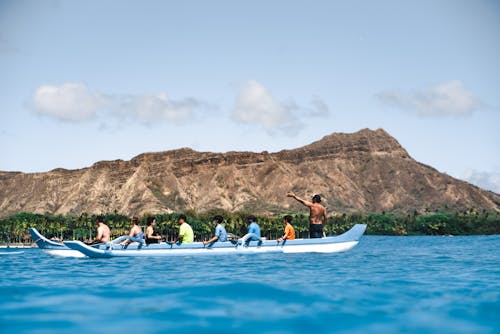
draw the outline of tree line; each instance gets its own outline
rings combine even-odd
[[[353,213],[331,216],[324,227],[325,235],[337,235],[343,233],[357,223],[367,224],[366,234],[371,235],[464,235],[487,234],[500,234],[500,211],[484,211],[479,212],[473,209],[461,212],[447,212],[427,214],[421,214],[415,211],[407,214],[395,213]],[[0,220],[0,243],[32,243],[31,237],[28,232],[28,228],[33,227],[37,229],[48,238],[56,237],[63,240],[92,240],[96,234],[96,215],[84,213],[78,216],[24,213],[18,213],[7,218]],[[214,231],[210,223],[213,216],[220,215],[224,217],[226,230],[231,233],[242,236],[246,233],[248,212],[231,212],[220,210],[213,210],[208,212],[200,213],[193,211],[182,212],[188,217],[188,222],[192,227],[197,241],[209,239]],[[177,219],[180,213],[171,213],[167,214],[147,214],[138,218],[144,228],[148,217],[155,217],[157,222],[156,232],[169,240],[174,239],[178,232]],[[283,233],[282,215],[257,215],[257,221],[261,228],[262,236],[271,239],[279,238]],[[131,217],[114,212],[102,215],[110,228],[113,238],[129,233]],[[294,227],[298,238],[307,238],[309,231],[308,215],[302,213],[292,213]]]

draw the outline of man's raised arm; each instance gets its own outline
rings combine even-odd
[[[293,198],[304,205],[309,207],[310,205],[311,207],[312,203],[303,199],[302,199],[298,197],[292,192],[288,192],[287,195],[287,197],[291,197]]]

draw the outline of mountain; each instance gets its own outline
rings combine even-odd
[[[432,211],[444,208],[463,210],[473,209],[500,210],[500,195],[451,177],[412,159],[407,152],[395,139],[382,129],[373,130],[365,129],[351,134],[335,133],[304,147],[272,153],[233,152],[221,153],[199,152],[187,148],[163,152],[142,154],[129,161],[118,160],[98,162],[87,168],[73,170],[57,169],[44,173],[0,172],[0,216],[4,217],[22,211],[41,213],[71,214],[112,212],[116,211],[129,215],[190,210],[205,211],[216,208],[231,210],[246,210],[258,213],[273,213],[301,209],[298,203],[286,197],[286,193],[291,190],[306,198],[316,193],[322,194],[329,210],[342,212],[365,211],[377,212],[386,211]]]

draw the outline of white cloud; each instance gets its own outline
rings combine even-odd
[[[108,95],[104,93],[91,91],[87,86],[81,83],[66,83],[61,85],[44,85],[39,87],[33,95],[32,104],[33,108],[37,113],[60,120],[77,123],[86,121],[97,120],[102,128],[122,122],[139,122],[145,124],[151,124],[162,122],[182,123],[193,119],[199,109],[214,109],[212,105],[192,97],[176,100],[171,99],[165,91],[155,94],[133,95],[129,94],[117,95]],[[329,114],[329,109],[326,103],[318,96],[313,96],[309,104],[305,106],[298,105],[292,100],[285,102],[278,102],[263,85],[255,81],[247,81],[243,86],[236,98],[232,116],[234,120],[242,123],[259,125],[272,134],[281,131],[291,135],[303,126],[302,119],[310,117],[321,117]]]
[[[203,104],[194,98],[188,98],[183,100],[177,101],[170,100],[165,92],[155,95],[146,95],[130,96],[126,98],[121,98],[118,109],[120,113],[124,113],[132,116],[145,123],[160,121],[183,122],[192,118],[194,114],[194,110]]]
[[[318,97],[314,96],[311,102],[311,107],[302,107],[298,105],[292,100],[286,103],[277,101],[267,89],[257,81],[249,80],[243,84],[242,88],[237,96],[232,114],[233,119],[239,122],[249,124],[256,124],[262,127],[270,133],[275,133],[276,130],[283,131],[290,133],[301,128],[303,124],[300,118],[306,116],[323,116],[329,113],[329,109],[325,102]]]
[[[252,80],[246,82],[236,99],[233,115],[235,120],[245,123],[255,123],[263,126],[266,130],[270,130],[287,127],[296,124],[298,120],[294,117],[292,110],[294,108],[277,102],[266,88],[258,82]]]
[[[467,90],[462,81],[457,80],[454,80],[439,84],[423,90],[406,93],[391,91],[385,91],[375,96],[385,105],[399,109],[413,111],[422,116],[433,116],[448,115],[453,116],[467,115],[478,109],[483,104],[471,91]]]
[[[470,170],[465,173],[464,178],[467,181],[480,187],[500,194],[500,172],[489,172],[473,170]]]
[[[95,117],[98,111],[104,104],[104,99],[97,94],[90,91],[85,85],[78,83],[66,83],[60,86],[44,85],[39,87],[35,92],[33,98],[33,104],[34,108],[38,113],[50,116],[60,120],[71,121],[82,121],[91,119]]]
[[[165,92],[149,95],[119,95],[113,96],[92,92],[82,83],[66,83],[59,86],[45,85],[38,88],[35,92],[33,98],[33,107],[38,113],[65,121],[78,122],[101,118],[101,124],[106,124],[110,116],[119,121],[139,121],[146,124],[163,121],[179,123],[191,119],[194,115],[194,111],[198,108],[208,106],[195,98],[188,98],[181,100],[171,100]]]

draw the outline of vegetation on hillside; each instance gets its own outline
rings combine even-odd
[[[409,214],[364,213],[346,214],[329,217],[325,229],[326,235],[336,235],[344,232],[357,223],[368,224],[366,234],[379,235],[462,235],[485,234],[500,234],[500,212],[496,212],[468,210],[463,212],[448,212],[429,214],[420,214],[416,212]],[[55,237],[66,240],[70,239],[89,240],[95,237],[96,229],[96,215],[83,214],[78,216],[23,213],[19,213],[8,218],[0,220],[0,243],[32,243],[28,230],[29,227],[34,227],[47,237]],[[224,217],[227,231],[241,236],[246,233],[248,212],[229,212],[221,210],[213,210],[205,213],[199,213],[192,211],[183,212],[187,215],[189,224],[193,227],[197,240],[205,240],[211,236],[213,228],[210,223],[211,218],[218,213]],[[178,230],[177,220],[179,213],[147,215],[140,217],[141,225],[145,226],[148,216],[156,216],[157,224],[156,231],[170,240],[175,236]],[[282,215],[275,216],[256,216],[263,235],[269,239],[277,239],[283,232]],[[116,213],[104,214],[105,221],[110,227],[114,238],[128,233],[130,226],[130,217]],[[309,226],[308,217],[305,213],[293,213],[293,224],[295,228],[297,237],[308,237]]]

